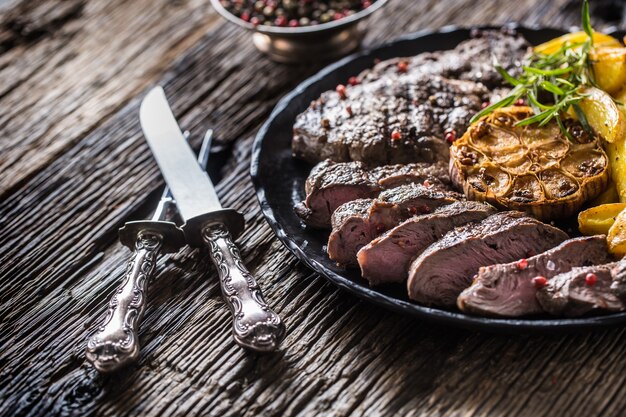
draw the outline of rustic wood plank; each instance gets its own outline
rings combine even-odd
[[[157,78],[170,63],[216,23],[217,18],[207,3],[201,0],[186,0],[174,2],[163,0],[116,1],[52,0],[37,2],[22,0],[0,17],[0,51],[5,50],[0,56],[0,101],[3,111],[0,117],[0,172],[14,174],[0,176],[0,196],[7,194],[99,125],[103,119],[113,114]]]
[[[254,51],[247,34],[222,22],[199,28],[187,40],[213,27],[163,74],[162,81],[183,127],[194,131],[196,147],[203,130],[212,125],[223,142],[236,143],[217,190],[225,203],[245,212],[248,228],[239,241],[246,264],[258,277],[269,301],[284,318],[289,330],[281,352],[268,355],[245,354],[229,337],[229,314],[221,300],[215,274],[205,253],[188,249],[160,261],[141,332],[142,358],[136,366],[117,375],[101,377],[84,360],[84,342],[102,317],[104,303],[120,280],[128,250],[116,243],[116,228],[126,220],[147,215],[162,182],[141,136],[137,119],[138,93],[157,78],[166,65],[160,61],[145,65],[152,73],[126,88],[123,66],[135,64],[147,55],[122,45],[129,35],[123,30],[114,43],[126,57],[104,86],[89,90],[104,100],[104,110],[78,92],[91,77],[91,66],[77,77],[60,76],[55,89],[36,94],[20,107],[25,114],[13,127],[23,138],[3,145],[0,164],[10,176],[0,211],[0,283],[0,415],[181,415],[274,416],[357,415],[552,416],[624,415],[625,409],[625,335],[622,329],[576,335],[514,336],[490,335],[430,325],[371,306],[335,288],[300,265],[276,239],[262,218],[247,174],[251,138],[280,96],[317,68],[284,66],[271,63]],[[408,31],[454,23],[467,24],[516,20],[567,27],[578,22],[578,10],[567,1],[543,2],[520,0],[513,11],[510,4],[487,1],[479,3],[429,0],[418,11],[413,2],[392,1],[373,21],[367,43],[376,43]],[[10,54],[40,63],[53,42],[45,37],[15,44],[1,56],[0,72],[15,71]],[[87,115],[85,126],[68,131],[66,141],[20,177],[26,158],[47,148],[80,114]],[[14,90],[35,91],[45,83],[48,63],[34,70],[0,100],[3,107],[15,102]],[[177,2],[162,33],[150,35],[162,41],[170,30],[178,31],[186,13],[201,10],[203,2]],[[116,4],[133,18],[116,15],[115,19],[145,19],[138,8]],[[96,25],[83,16],[65,23],[82,33],[82,26]],[[86,2],[84,7],[110,11],[104,2]],[[79,49],[77,58],[86,65],[93,55]],[[77,89],[70,94],[76,103],[60,94],[77,82]],[[51,51],[66,52],[60,39]],[[170,61],[179,50],[171,45]]]

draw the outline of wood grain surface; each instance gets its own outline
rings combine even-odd
[[[430,416],[622,416],[626,414],[626,335],[623,329],[571,335],[493,335],[430,325],[369,305],[339,290],[305,268],[275,238],[262,217],[248,175],[251,139],[279,98],[322,66],[284,66],[270,62],[253,48],[249,34],[219,19],[206,0],[0,0],[0,407],[1,416],[198,416],[364,416],[393,415]],[[205,129],[213,127],[217,135],[216,177],[222,202],[246,213],[247,229],[238,242],[248,267],[257,276],[269,302],[282,316],[289,330],[279,353],[263,355],[244,352],[230,337],[230,316],[220,297],[217,275],[204,251],[188,249],[160,259],[156,279],[150,284],[148,305],[140,334],[143,353],[138,364],[115,375],[102,377],[83,359],[86,340],[102,320],[108,298],[120,283],[129,251],[117,242],[117,228],[126,221],[145,218],[155,204],[163,183],[141,134],[138,121],[138,105],[146,89],[158,83],[163,84],[182,127],[191,131],[196,150]],[[509,1],[393,0],[372,18],[366,44],[373,45],[411,31],[443,25],[517,22],[566,28],[579,23],[579,1]],[[607,1],[594,4],[594,25],[600,29],[620,22]]]

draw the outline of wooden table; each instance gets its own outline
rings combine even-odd
[[[431,325],[377,308],[339,290],[300,264],[276,239],[262,217],[248,175],[251,139],[280,97],[322,66],[285,66],[270,62],[253,48],[249,34],[220,19],[205,0],[3,0],[0,9],[0,416],[101,415],[193,416],[392,415],[439,416],[585,416],[626,414],[626,336],[623,329],[572,335],[493,335]],[[191,131],[196,150],[206,128],[214,127],[217,138],[212,170],[224,203],[246,212],[247,230],[239,240],[247,265],[257,275],[267,297],[286,322],[289,331],[279,353],[264,355],[246,353],[231,339],[229,314],[221,298],[216,274],[205,251],[187,250],[160,260],[141,331],[142,356],[138,364],[117,375],[102,377],[84,360],[85,343],[103,317],[106,302],[120,282],[129,251],[117,242],[117,229],[127,220],[145,218],[154,206],[163,183],[142,136],[138,121],[138,104],[145,91],[156,84],[163,84],[182,127]],[[370,46],[414,30],[453,24],[503,23],[511,21],[561,27],[579,24],[579,1],[509,1],[394,0],[374,16],[365,43]],[[597,29],[615,24],[606,1],[595,7],[594,22]]]

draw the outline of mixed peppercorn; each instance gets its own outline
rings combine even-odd
[[[261,25],[285,27],[293,27],[308,26],[326,23],[344,18],[354,14],[372,5],[378,0],[220,0],[221,5],[231,13],[241,19],[254,25]]]

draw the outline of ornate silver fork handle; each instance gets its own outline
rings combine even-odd
[[[233,315],[233,332],[235,340],[239,345],[249,349],[262,352],[276,350],[285,333],[285,327],[278,315],[268,306],[255,279],[246,268],[242,261],[239,251],[226,227],[222,223],[207,224],[202,229],[202,239],[209,248],[211,257],[218,271],[223,296]]]
[[[127,265],[125,279],[110,301],[106,317],[96,334],[89,339],[86,352],[87,359],[92,363],[98,371],[109,372],[120,368],[137,359],[140,348],[137,333],[145,305],[147,284],[155,270],[156,261],[162,247],[163,237],[156,233],[145,231],[139,233],[135,245],[135,250]]]

